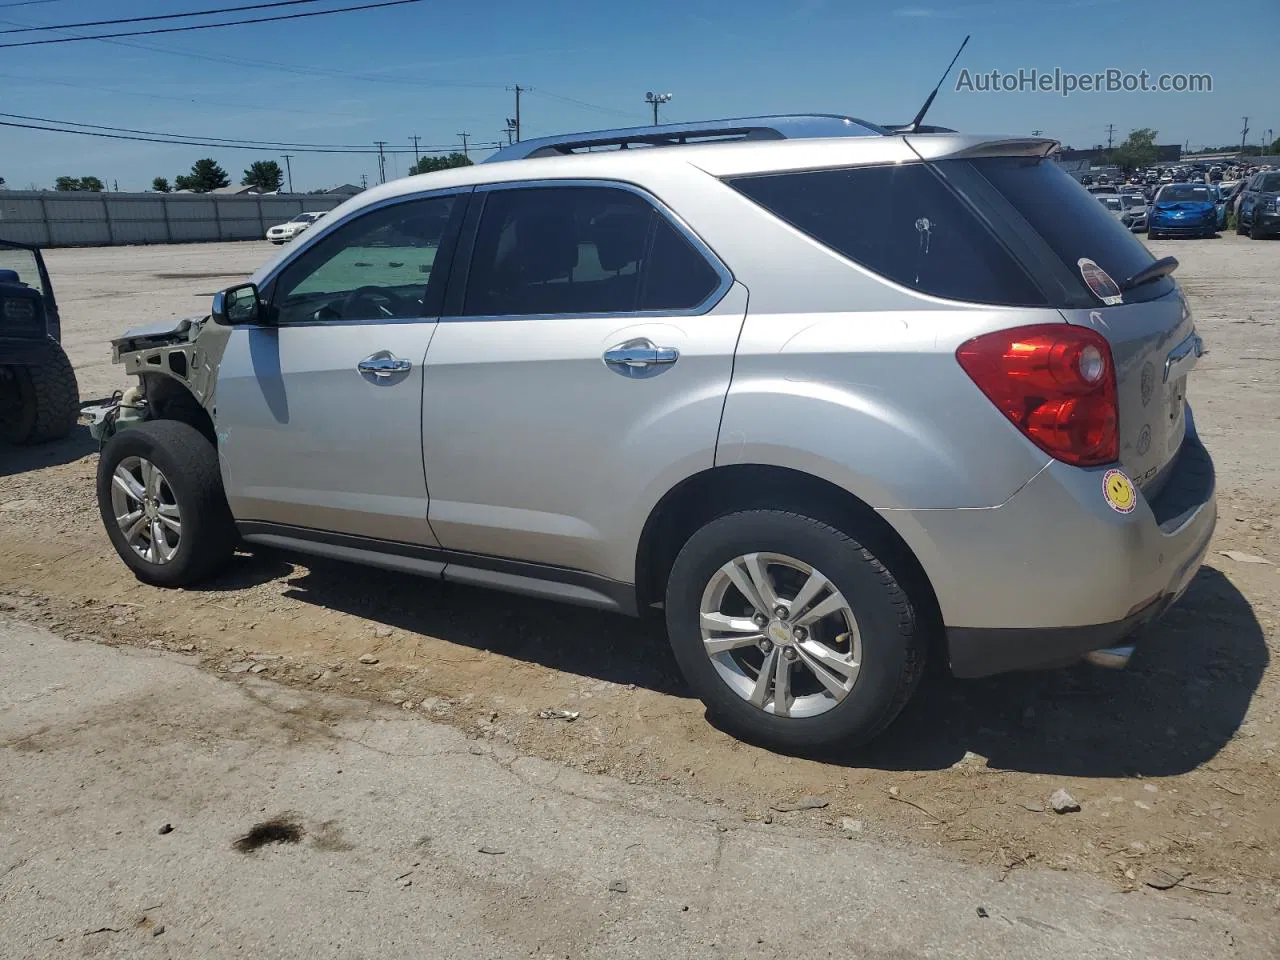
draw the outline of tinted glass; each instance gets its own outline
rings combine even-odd
[[[44,294],[44,290],[36,256],[32,251],[20,248],[10,247],[0,244],[0,270],[11,270],[17,273],[19,282],[39,291]]]
[[[1209,189],[1203,186],[1198,186],[1175,184],[1162,189],[1157,197],[1157,202],[1207,202],[1212,199]]]
[[[1043,305],[1046,299],[1004,248],[960,200],[923,163],[738,178],[731,185],[778,216],[825,245],[876,273],[920,292],[957,300],[994,304]],[[1074,188],[1091,203],[1099,215],[1111,220],[1098,203],[1072,182]]]
[[[953,165],[964,165],[976,171],[1006,199],[1077,277],[1080,258],[1092,259],[1119,283],[1151,264],[1154,259],[1142,243],[1054,162],[1046,158],[1001,157],[970,160],[946,160],[937,164],[944,172]],[[1167,277],[1126,292],[1125,301],[1152,299],[1166,295],[1173,287],[1173,281]]]
[[[281,273],[271,297],[279,323],[310,321],[438,317],[447,266],[436,261],[449,227],[458,199],[451,196],[415,200],[375,210],[349,222],[307,250]]]
[[[1259,178],[1258,190],[1272,192],[1280,192],[1280,173],[1268,173]]]
[[[500,190],[488,194],[477,232],[463,310],[469,316],[558,315],[634,312],[649,309],[691,309],[702,303],[719,282],[712,268],[650,203],[629,191],[605,187],[560,187]]]

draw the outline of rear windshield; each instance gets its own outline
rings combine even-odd
[[[1104,196],[1099,198],[1100,202],[1109,210],[1118,211],[1122,209],[1122,203],[1119,197]]]
[[[955,170],[957,181],[963,181],[970,170],[975,172],[1012,206],[1026,223],[1047,245],[1079,283],[1079,261],[1086,259],[1094,261],[1118,284],[1150,265],[1154,259],[1141,241],[1109,214],[1105,208],[1050,159],[1033,157],[997,157],[969,160],[944,160],[936,165],[944,171]],[[1154,299],[1168,294],[1173,288],[1173,280],[1167,277],[1137,287],[1125,294],[1125,302]]]
[[[1204,186],[1196,186],[1184,184],[1175,184],[1162,189],[1157,197],[1157,202],[1209,202],[1212,198],[1209,189]]]

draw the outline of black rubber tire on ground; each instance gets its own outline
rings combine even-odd
[[[0,436],[14,444],[33,444],[66,438],[75,427],[79,414],[79,399],[78,384],[73,367],[60,345],[51,339],[43,349],[45,356],[37,363],[9,367],[11,397],[6,397],[6,404],[17,402],[0,417]]]
[[[1249,237],[1253,240],[1262,240],[1266,238],[1264,233],[1260,230],[1256,215],[1251,221],[1249,231]]]
[[[1237,235],[1244,235],[1246,231],[1242,222],[1242,218],[1237,215],[1235,223],[1235,231]]]
[[[912,601],[882,562],[848,533],[822,521],[788,511],[755,509],[729,514],[713,520],[694,533],[678,555],[666,586],[665,611],[669,638],[677,660],[689,685],[724,729],[746,741],[786,752],[809,754],[856,746],[874,738],[894,720],[914,691],[924,671],[927,648]],[[821,715],[799,718],[778,718],[752,706],[724,683],[704,649],[699,625],[700,597],[714,573],[731,559],[755,552],[776,552],[800,560],[823,572],[848,600],[858,622],[863,652],[862,669],[846,699]]]
[[[1148,230],[1148,240],[1157,240],[1161,238],[1160,234],[1153,230]]]
[[[216,449],[199,430],[183,422],[168,420],[154,420],[121,430],[105,444],[99,460],[96,488],[101,517],[113,546],[140,581],[157,586],[176,587],[192,585],[209,578],[226,566],[236,546],[237,534],[223,488]],[[112,476],[120,462],[130,456],[142,457],[154,463],[165,476],[177,502],[182,530],[176,554],[168,563],[159,564],[146,560],[131,548],[115,519],[111,498]]]

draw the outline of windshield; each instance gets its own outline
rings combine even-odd
[[[1126,207],[1132,208],[1139,207],[1143,207],[1146,205],[1146,201],[1143,196],[1134,194],[1136,195],[1128,195],[1124,196],[1123,201]]]
[[[1099,198],[1100,202],[1109,210],[1118,211],[1122,209],[1122,204],[1119,197],[1105,196]]]
[[[303,213],[296,216],[287,222],[296,223],[309,223],[313,220],[313,215],[308,213]]]
[[[1201,185],[1176,184],[1166,187],[1161,190],[1157,198],[1157,202],[1210,202],[1212,198],[1207,187]]]
[[[43,295],[45,293],[35,254],[31,250],[15,247],[9,247],[0,242],[0,270],[11,270],[16,272],[19,282],[40,291]]]
[[[1276,192],[1280,192],[1280,173],[1270,173],[1261,178],[1258,189],[1263,191]]]

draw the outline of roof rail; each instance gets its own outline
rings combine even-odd
[[[541,157],[569,155],[601,148],[627,149],[631,146],[672,146],[702,142],[882,136],[891,132],[873,123],[841,115],[812,114],[737,118],[597,131],[525,140],[504,148],[491,155],[485,162],[496,162]]]

